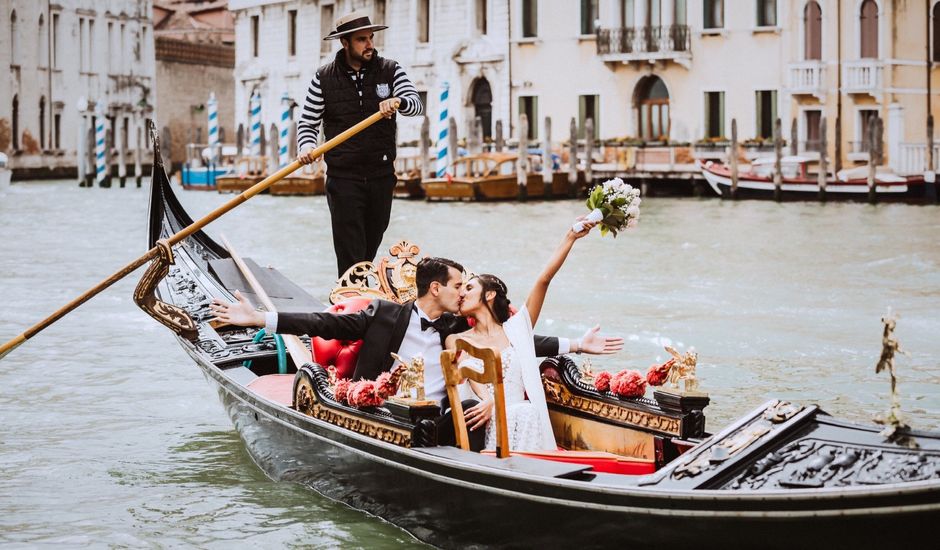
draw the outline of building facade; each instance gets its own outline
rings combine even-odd
[[[60,0],[56,2],[27,0],[0,0],[0,59],[10,67],[9,75],[0,79],[0,149],[8,153],[14,173],[37,177],[74,173],[79,153],[87,150],[88,133],[98,116],[94,106],[100,101],[111,132],[111,147],[132,150],[143,144],[145,121],[152,116],[156,103],[153,35],[151,21],[152,6],[149,0]]]
[[[830,168],[837,153],[844,168],[865,161],[873,139],[867,129],[868,118],[876,114],[883,120],[885,162],[901,173],[919,173],[925,169],[927,97],[927,27],[932,27],[931,62],[938,59],[936,36],[940,13],[936,0],[893,2],[886,0],[512,0],[511,58],[513,119],[521,112],[566,122],[574,117],[582,131],[585,118],[595,118],[595,137],[667,143],[721,144],[731,136],[731,120],[736,120],[738,139],[757,152],[773,134],[775,118],[782,119],[782,134],[802,155],[817,156],[822,145],[820,119],[826,117],[826,141]],[[932,68],[932,113],[937,117],[937,70]],[[841,121],[841,136],[837,136],[836,120]]]
[[[496,119],[508,120],[510,115],[509,38],[509,0],[302,0],[272,1],[260,0],[232,0],[229,5],[235,16],[236,43],[235,98],[238,123],[248,127],[248,100],[257,90],[262,100],[262,124],[266,129],[279,121],[283,106],[282,97],[286,94],[292,102],[301,105],[316,68],[332,60],[340,45],[338,40],[324,41],[336,18],[352,10],[366,10],[375,22],[388,25],[389,29],[375,33],[376,47],[382,56],[396,60],[402,65],[426,102],[427,114],[434,120],[439,110],[440,92],[445,82],[449,88],[448,110],[461,128],[478,115],[484,122],[484,134],[490,134]],[[399,143],[415,142],[420,136],[421,118],[399,117]]]
[[[156,92],[160,107],[156,118],[165,142],[164,150],[172,164],[177,166],[187,160],[186,146],[191,143],[206,145],[208,141],[208,103],[210,94],[215,94],[221,142],[235,142],[235,83],[234,79],[235,53],[234,19],[225,0],[158,0],[154,5],[155,58],[157,79]],[[204,147],[199,147],[191,153],[201,152]]]

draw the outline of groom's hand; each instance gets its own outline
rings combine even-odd
[[[616,353],[623,349],[623,338],[619,337],[612,337],[604,336],[599,333],[600,325],[596,325],[585,333],[581,339],[581,350],[585,353],[600,355],[607,355]]]
[[[265,326],[265,317],[264,313],[256,310],[246,298],[236,291],[235,296],[237,302],[233,303],[225,302],[215,298],[209,308],[215,316],[213,320],[235,325],[240,326],[257,326],[261,327]]]

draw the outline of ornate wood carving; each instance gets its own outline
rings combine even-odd
[[[681,419],[647,412],[628,407],[574,394],[563,384],[552,380],[542,379],[546,392],[546,398],[549,404],[572,409],[589,414],[596,417],[641,428],[673,435],[677,437],[681,436]]]
[[[137,305],[150,316],[182,337],[194,341],[198,336],[198,327],[190,315],[183,308],[158,300],[154,293],[155,288],[168,273],[170,264],[174,263],[172,250],[165,238],[156,242],[160,252],[158,257],[153,260],[136,287],[134,294],[134,300]]]
[[[420,248],[416,245],[407,241],[401,241],[389,248],[390,257],[381,258],[377,267],[373,262],[361,262],[350,267],[338,280],[330,296],[330,302],[334,304],[349,298],[362,296],[386,299],[399,303],[403,303],[416,298],[415,276]]]
[[[298,375],[294,390],[294,409],[302,413],[354,432],[403,447],[412,447],[412,429],[404,426],[397,426],[341,409],[338,404],[332,404],[321,399],[319,395],[328,393],[328,375],[320,368],[319,376],[314,375],[309,367],[304,367]],[[383,411],[390,419],[391,415]]]

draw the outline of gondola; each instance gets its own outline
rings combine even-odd
[[[334,400],[330,371],[316,362],[279,359],[277,340],[251,329],[217,325],[207,307],[214,296],[230,300],[236,288],[248,296],[252,290],[232,263],[229,252],[202,231],[187,238],[147,271],[134,297],[170,329],[213,387],[256,464],[272,479],[301,483],[325,496],[386,519],[428,543],[442,547],[617,547],[630,544],[645,548],[744,547],[777,548],[846,548],[901,547],[933,537],[928,526],[940,517],[940,433],[907,432],[903,442],[885,440],[877,427],[852,424],[832,417],[818,407],[774,400],[757,408],[712,435],[706,431],[705,412],[710,398],[696,392],[656,391],[651,398],[620,398],[589,383],[591,373],[563,355],[543,362],[543,380],[556,437],[563,450],[543,455],[514,454],[506,459],[437,444],[433,407],[388,402],[387,406],[357,409]],[[382,284],[342,279],[330,298],[335,303],[354,296],[409,298],[408,281],[386,276],[406,274],[418,249],[406,244],[391,258],[372,267]],[[169,185],[157,151],[153,168],[149,228],[151,246],[192,222]],[[279,311],[311,311],[324,306],[277,271],[245,260]]]

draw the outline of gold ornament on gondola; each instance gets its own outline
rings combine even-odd
[[[330,303],[335,304],[352,297],[373,297],[403,303],[413,300],[417,297],[415,279],[420,247],[407,241],[401,241],[389,248],[390,257],[383,257],[377,266],[373,262],[367,261],[358,263],[349,268],[337,281],[330,295]]]
[[[665,350],[676,360],[669,372],[668,381],[674,391],[679,391],[680,382],[683,382],[684,387],[680,392],[684,394],[698,394],[698,381],[695,374],[697,359],[697,354],[694,350],[690,350],[684,354],[681,354],[676,350],[670,346],[665,346]]]
[[[423,356],[419,355],[414,357],[409,361],[395,353],[391,353],[391,356],[400,363],[399,369],[402,369],[397,392],[395,397],[423,401],[426,399],[425,391],[424,360]]]

